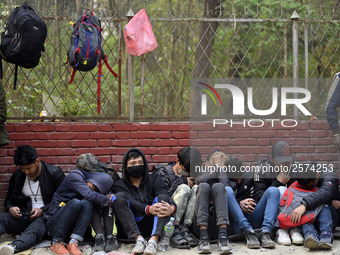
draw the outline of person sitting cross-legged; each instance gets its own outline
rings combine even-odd
[[[21,235],[8,245],[0,246],[0,254],[5,254],[9,255],[26,250],[42,240],[46,232],[43,217],[44,212],[49,209],[53,195],[64,179],[65,175],[62,169],[59,167],[51,165],[41,160],[33,147],[28,145],[22,145],[17,147],[14,153],[14,164],[20,167],[14,171],[10,179],[8,190],[5,200],[5,208],[6,212],[0,214],[0,235],[5,233],[19,235]]]

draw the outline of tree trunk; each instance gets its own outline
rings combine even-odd
[[[211,60],[212,50],[215,34],[218,28],[219,24],[218,22],[211,22],[203,21],[201,23],[199,40],[197,50],[195,56],[195,65],[194,69],[193,78],[209,78],[210,74]],[[205,6],[204,17],[209,18],[215,18],[218,16],[217,9],[219,7],[219,3],[215,0],[205,0]],[[190,95],[191,103],[190,116],[200,116],[201,101],[199,98],[199,94],[195,91],[191,91]]]
[[[200,37],[199,36],[200,41],[196,53],[196,62],[194,72],[194,78],[209,78],[210,74],[209,75],[211,65],[210,61],[212,50],[215,34],[219,24],[218,22],[201,22]],[[219,15],[216,11],[219,5],[218,0],[205,0],[205,7],[204,16],[210,18],[215,18]]]

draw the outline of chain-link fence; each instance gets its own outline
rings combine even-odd
[[[3,83],[6,93],[9,120],[18,120],[39,119],[40,111],[46,111],[47,119],[74,120],[189,120],[190,84],[193,78],[239,78],[243,79],[256,78],[271,78],[273,82],[266,80],[265,84],[254,88],[254,96],[263,108],[270,107],[270,103],[261,100],[271,94],[271,87],[275,86],[275,79],[281,78],[286,79],[297,77],[304,78],[304,86],[312,92],[311,112],[318,117],[324,117],[324,106],[330,84],[316,81],[320,78],[331,78],[339,71],[340,49],[339,39],[340,11],[336,8],[298,4],[271,5],[251,4],[245,6],[235,1],[233,6],[224,1],[180,1],[170,4],[157,5],[149,2],[132,6],[133,12],[145,7],[151,21],[158,45],[157,49],[140,57],[129,57],[126,52],[123,34],[123,29],[128,20],[121,8],[117,11],[114,1],[84,1],[73,10],[72,1],[29,1],[48,26],[48,36],[45,44],[46,50],[42,57],[39,65],[33,69],[19,69],[19,81],[17,90],[12,90],[14,66],[5,62],[3,64],[4,74]],[[77,72],[74,82],[69,85],[70,67],[66,62],[72,27],[69,23],[77,18],[85,7],[94,8],[95,14],[101,18],[103,30],[103,48],[108,57],[109,63],[118,74],[116,79],[104,66],[101,90],[101,113],[97,115],[97,68],[89,72]],[[1,27],[4,27],[11,9],[8,5],[2,3]],[[298,16],[292,14],[296,10]]]

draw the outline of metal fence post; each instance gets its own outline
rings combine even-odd
[[[296,11],[294,11],[291,17],[290,17],[292,21],[292,25],[293,45],[293,86],[296,87],[297,87],[298,83],[298,76],[299,78],[298,71],[298,21],[299,17]],[[298,115],[298,110],[295,106],[294,111],[294,116],[297,117]],[[297,98],[297,94],[295,92],[294,94],[294,98]]]
[[[305,88],[308,89],[308,75],[309,77],[308,71],[309,73],[308,64],[308,23],[305,23],[304,26],[304,40],[305,56]]]
[[[133,121],[134,119],[134,79],[133,74],[134,76],[133,65],[133,55],[128,54],[128,76],[129,94],[129,121]],[[129,21],[134,17],[134,14],[132,10],[130,8],[128,12],[126,15]]]

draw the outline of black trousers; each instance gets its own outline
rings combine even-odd
[[[110,207],[108,206],[101,207],[97,205],[96,204],[93,208],[91,221],[91,225],[93,229],[96,234],[102,234],[106,237],[113,234],[113,223],[114,225],[113,218],[113,214],[114,213],[110,214]],[[102,223],[104,223],[104,227],[103,225]]]
[[[30,248],[34,245],[42,240],[46,231],[45,225],[42,217],[38,218],[33,221],[26,219],[22,217],[18,218],[14,218],[11,214],[7,213],[0,213],[0,235],[5,233],[12,234],[18,235],[16,234],[21,234],[16,240],[11,243],[16,247],[16,253]]]
[[[126,239],[126,238],[131,239],[139,235],[141,235],[145,238],[149,237],[153,235],[157,235],[162,236],[164,225],[170,220],[170,216],[161,218],[145,215],[140,221],[136,222],[133,211],[130,209],[126,195],[123,192],[115,193],[116,199],[114,202],[112,207],[116,218],[116,223],[118,231],[118,237]],[[169,203],[169,196],[165,195],[158,195],[158,201],[162,200]]]
[[[218,227],[219,225],[224,224],[229,225],[228,209],[227,198],[227,193],[223,184],[221,183],[216,183],[212,186],[206,183],[201,183],[198,187],[196,200],[195,211],[192,227],[193,232],[196,237],[199,237],[199,226],[203,225],[207,226],[210,239],[213,240],[217,239],[219,230]],[[209,203],[213,200],[213,206]]]

